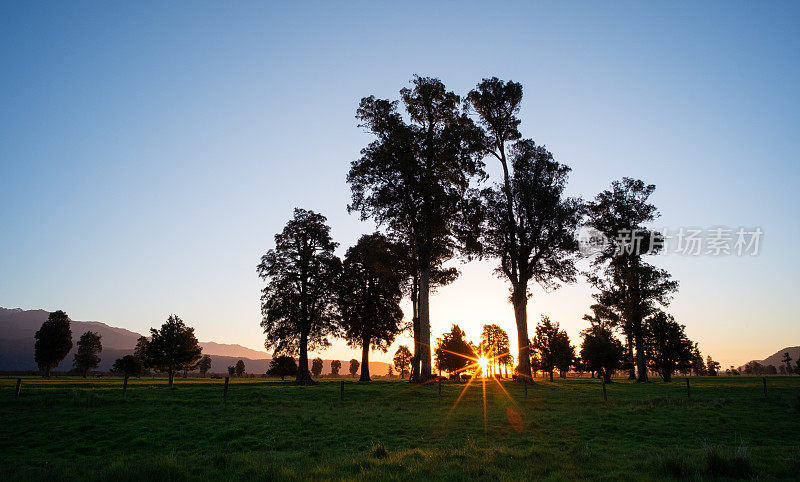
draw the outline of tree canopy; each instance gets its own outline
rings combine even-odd
[[[74,356],[73,366],[80,371],[85,379],[89,370],[98,367],[100,360],[99,354],[102,350],[101,335],[95,332],[87,331],[79,338],[77,345],[77,351]]]
[[[401,378],[405,378],[405,374],[411,362],[412,354],[408,347],[405,345],[400,345],[394,355],[393,360],[393,366],[401,373]]]
[[[70,326],[70,320],[67,314],[63,310],[59,310],[49,314],[47,319],[35,334],[35,361],[45,377],[49,377],[52,368],[56,367],[67,355],[72,347],[72,336]]]
[[[151,328],[151,339],[147,346],[148,361],[150,365],[160,371],[168,374],[170,388],[173,384],[175,372],[181,370],[193,370],[202,355],[202,350],[194,333],[194,329],[186,326],[180,318],[173,313],[159,329]]]
[[[435,352],[436,364],[437,369],[446,371],[451,374],[458,373],[468,366],[474,363],[473,360],[477,357],[473,349],[465,339],[465,332],[457,325],[453,323],[450,332],[445,333],[438,339]]]
[[[270,361],[269,367],[266,373],[269,376],[280,377],[282,381],[288,376],[296,376],[298,370],[298,366],[292,356],[283,355],[275,357]]]
[[[543,315],[541,321],[537,326],[535,335],[531,346],[536,352],[538,356],[539,368],[548,373],[551,381],[553,380],[554,369],[558,368],[562,377],[566,377],[566,372],[574,360],[575,356],[575,349],[571,344],[566,331],[562,330],[557,322],[551,321],[549,317]]]

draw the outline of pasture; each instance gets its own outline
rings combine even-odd
[[[640,385],[620,380],[608,385],[608,401],[604,403],[600,381],[587,378],[535,382],[524,397],[523,386],[509,382],[477,381],[463,393],[465,385],[445,381],[440,398],[437,385],[413,386],[401,381],[375,381],[365,384],[348,379],[324,380],[314,387],[298,387],[271,379],[232,379],[226,401],[221,379],[177,379],[175,389],[167,389],[166,379],[130,379],[126,398],[122,398],[122,379],[24,378],[19,399],[14,399],[15,378],[0,378],[0,472],[3,480],[145,480],[332,479],[576,479],[704,479],[718,477],[800,478],[800,377],[768,377],[768,397],[764,397],[761,377],[691,378],[691,401],[687,400],[684,378]],[[345,380],[344,399],[340,401],[340,380]]]

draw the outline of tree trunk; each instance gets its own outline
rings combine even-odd
[[[419,375],[419,361],[420,357],[419,348],[419,342],[420,330],[418,305],[419,297],[419,277],[416,272],[412,277],[412,287],[411,291],[412,311],[413,346],[413,355],[411,359],[409,377],[409,382],[415,383]]]
[[[607,383],[611,383],[611,375],[612,371],[607,369],[603,369],[602,372],[602,376],[606,384]]]
[[[369,356],[370,336],[364,336],[362,340],[362,351],[361,370],[360,377],[359,381],[371,381],[369,367]]]
[[[173,387],[174,377],[174,371],[171,367],[168,371],[168,387],[171,388]]]
[[[45,367],[44,376],[44,378],[49,378],[50,376],[51,367],[49,365]]]
[[[637,383],[648,382],[647,366],[645,356],[643,344],[644,343],[643,338],[641,324],[641,320],[639,323],[639,328],[635,335],[636,353]]]
[[[630,363],[628,380],[636,380],[636,372],[634,358],[633,342],[630,333],[626,337],[627,357]]]
[[[83,377],[84,379],[87,378],[88,372],[88,368],[83,371]]]
[[[419,302],[419,306],[418,304],[420,333],[419,340],[419,355],[420,370],[417,382],[422,383],[426,382],[432,378],[432,365],[430,340],[431,334],[431,329],[429,307],[429,280],[430,270],[428,266],[420,271]]]
[[[552,383],[554,380],[554,370],[551,369],[549,372],[549,379]]]
[[[317,383],[312,378],[308,368],[308,358],[307,349],[308,333],[304,330],[301,334],[299,350],[299,357],[298,370],[295,382],[298,385],[312,385]]]
[[[530,361],[530,341],[528,336],[527,317],[527,295],[524,285],[523,287],[515,286],[512,296],[512,300],[517,328],[518,338],[518,376],[530,380],[532,379]]]

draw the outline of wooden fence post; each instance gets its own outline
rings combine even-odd
[[[603,376],[601,376],[602,384],[602,388],[604,401],[608,402],[607,401],[607,397],[606,386],[605,377]]]
[[[223,398],[226,399],[229,385],[229,377],[227,376],[226,375],[224,385],[224,389]]]
[[[127,374],[126,373],[124,377],[123,388],[123,397],[126,397],[126,393],[129,375]]]
[[[691,401],[690,384],[689,378],[687,375],[686,380],[687,401]]]
[[[343,400],[344,394],[344,381],[341,381],[340,384],[340,400]]]
[[[16,384],[15,394],[15,398],[16,400],[19,396],[19,392],[20,393],[22,379],[20,378],[18,378]]]
[[[762,377],[763,384],[763,388],[764,398],[767,398],[767,388],[766,377]]]

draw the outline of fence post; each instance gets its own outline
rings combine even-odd
[[[126,397],[126,393],[129,375],[127,374],[125,374],[123,384],[123,397]]]
[[[686,378],[686,382],[687,400],[690,401],[691,401],[690,387],[690,383],[688,375]]]
[[[20,378],[18,378],[16,384],[15,395],[15,399],[19,397],[19,393],[20,393],[22,379]]]
[[[224,389],[223,398],[226,399],[229,385],[229,377],[227,376],[226,375],[224,385]]]
[[[343,400],[344,394],[344,381],[341,381],[340,384],[340,400]]]
[[[766,377],[762,377],[763,384],[763,388],[764,398],[767,398],[767,388]]]
[[[607,397],[606,386],[605,377],[603,376],[601,376],[602,384],[602,388],[604,401],[608,402],[607,401]]]

